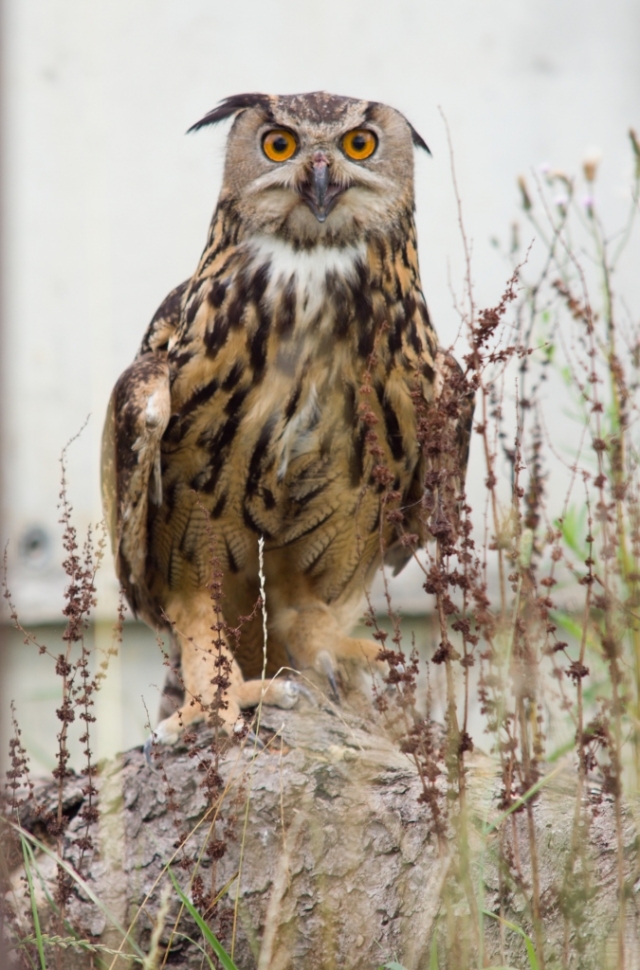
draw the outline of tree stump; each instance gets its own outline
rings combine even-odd
[[[486,965],[528,966],[524,938],[503,921],[508,920],[533,937],[531,914],[526,901],[531,872],[526,812],[515,813],[495,832],[481,831],[487,820],[501,815],[495,806],[498,781],[491,758],[473,754],[468,774],[469,883],[475,903],[461,890],[459,828],[450,820],[448,839],[436,838],[430,807],[419,800],[422,786],[415,764],[371,717],[336,708],[320,710],[262,711],[260,734],[267,747],[257,750],[251,740],[227,747],[214,777],[210,749],[211,731],[201,727],[192,748],[161,749],[152,771],[139,747],[102,766],[97,779],[99,818],[89,829],[93,848],[82,853],[76,842],[84,834],[82,780],[72,777],[65,786],[65,811],[71,819],[64,836],[64,858],[83,875],[84,887],[72,883],[65,919],[95,950],[65,944],[62,968],[129,967],[136,947],[149,957],[148,967],[203,968],[203,937],[177,895],[166,869],[168,864],[184,892],[203,912],[207,897],[222,895],[206,920],[242,970],[314,970],[376,968],[393,959],[409,970],[427,970],[434,946],[439,968],[478,965],[478,915],[484,908],[495,916],[480,917]],[[550,779],[532,810],[538,858],[546,966],[615,967],[619,911],[613,803],[603,799],[579,846],[575,846],[575,775],[569,768]],[[625,867],[628,889],[625,931],[627,967],[640,967],[636,834],[631,811],[624,818]],[[41,887],[37,887],[43,932],[65,937]],[[55,886],[56,864],[41,851],[37,860],[44,884]],[[567,873],[576,879],[575,908],[582,899],[583,914],[567,914]],[[25,805],[22,826],[44,840],[42,824]],[[32,924],[29,901],[20,890],[18,908],[23,931]],[[52,783],[37,791],[37,801],[54,804],[58,796]],[[522,886],[518,887],[504,868],[516,853]],[[117,926],[130,931],[126,942]]]

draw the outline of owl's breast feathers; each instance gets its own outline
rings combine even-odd
[[[121,432],[117,456],[130,449],[129,470],[117,487],[122,519],[124,490],[128,492],[128,548],[119,550],[126,570],[154,592],[141,598],[161,603],[168,589],[204,585],[209,578],[212,535],[226,572],[239,574],[255,571],[256,536],[264,535],[267,550],[283,550],[292,571],[308,577],[325,603],[341,599],[353,584],[362,584],[381,560],[381,543],[390,550],[404,529],[426,540],[420,509],[429,464],[420,437],[421,412],[434,400],[439,351],[420,286],[413,221],[398,227],[397,240],[380,237],[342,248],[296,249],[274,237],[259,237],[237,243],[221,212],[212,225],[209,243],[194,278],[171,293],[152,321],[138,358],[118,384],[129,385],[130,405],[119,416],[130,428]],[[161,404],[162,417],[152,428],[140,402],[150,391]],[[453,415],[460,425],[460,459],[466,463],[468,415]],[[387,514],[391,508],[403,510],[404,518]]]

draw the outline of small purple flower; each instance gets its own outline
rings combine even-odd
[[[590,194],[585,194],[582,199],[582,204],[588,216],[592,216],[595,202],[594,197]]]
[[[554,197],[553,202],[555,206],[563,212],[566,211],[569,201],[569,196],[565,193],[559,193]]]

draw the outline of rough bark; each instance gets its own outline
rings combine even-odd
[[[193,875],[201,874],[205,891],[227,889],[209,922],[229,950],[236,918],[234,958],[240,970],[312,970],[376,968],[393,958],[409,970],[426,970],[430,963],[432,933],[438,934],[439,967],[479,965],[456,825],[444,840],[435,838],[430,810],[419,798],[422,788],[414,763],[369,720],[345,711],[263,711],[261,735],[268,746],[255,755],[252,743],[231,747],[220,761],[223,796],[213,803],[202,783],[206,778],[207,731],[198,732],[197,751],[163,749],[159,770],[152,772],[138,748],[103,766],[98,781],[100,818],[89,830],[94,848],[86,853],[80,868],[88,885],[122,927],[132,925],[131,938],[147,954],[154,926],[160,931],[158,967],[200,968],[207,965],[201,950],[185,938],[203,941],[192,919],[182,908],[163,868],[169,863],[188,896]],[[532,809],[531,820],[521,811],[488,837],[478,833],[487,818],[497,817],[495,767],[488,757],[473,756],[469,775],[470,881],[476,905],[509,919],[535,938],[527,901],[532,878],[528,847],[532,820],[537,844],[546,966],[615,967],[618,906],[615,827],[611,800],[601,800],[595,818],[586,798],[576,817],[575,776],[569,769],[553,777]],[[123,936],[83,890],[76,887],[67,905],[67,920],[81,937],[115,950]],[[626,931],[627,968],[640,967],[636,840],[630,812],[624,817],[625,871],[628,888]],[[523,938],[495,919],[484,918],[485,958],[519,967],[528,966]],[[76,777],[65,785],[66,813],[73,816],[64,836],[66,860],[79,867],[79,847],[73,843],[86,830],[78,811],[83,803],[82,782]],[[68,947],[60,965],[68,970],[98,966],[131,967],[131,960],[118,959]],[[39,867],[50,887],[55,882],[55,862],[40,852]],[[61,933],[40,890],[44,931]],[[27,807],[22,814],[23,827],[41,832]],[[56,799],[51,785],[38,793],[39,802]],[[28,904],[22,896],[22,918],[29,924]]]

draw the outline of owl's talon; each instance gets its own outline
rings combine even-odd
[[[328,676],[328,680],[330,688],[330,692],[331,698],[336,705],[340,705],[341,704],[337,681],[332,671]]]
[[[322,674],[327,678],[329,684],[331,700],[335,703],[340,705],[340,698],[335,668],[335,663],[331,654],[326,650],[322,650],[317,653],[314,666]]]
[[[265,744],[254,731],[250,729],[246,734],[246,738],[247,742],[251,742],[253,744],[260,750],[265,750]]]
[[[146,740],[143,746],[143,751],[146,763],[152,771],[157,772],[154,762],[154,754],[159,751],[161,745],[174,745],[178,739],[179,735],[174,736],[172,733],[167,732],[165,736],[158,730],[164,722],[161,722],[151,733]]]
[[[303,684],[296,680],[281,680],[277,679],[272,682],[271,689],[270,703],[274,704],[282,709],[290,709],[297,705],[299,698],[303,695],[313,706],[317,706],[314,696],[308,688]]]
[[[288,683],[292,685],[292,688],[295,688],[296,700],[298,695],[303,696],[312,706],[316,707],[318,706],[316,698],[312,692],[307,686],[297,681],[288,681]]]
[[[152,733],[146,740],[143,746],[143,751],[146,763],[151,770],[155,772],[156,769],[153,763],[152,756],[156,741],[154,734]]]
[[[172,746],[176,744],[183,734],[185,726],[180,712],[174,712],[174,714],[158,723],[145,742],[143,748],[145,759],[148,765],[153,768],[152,756],[154,749],[164,746]]]

